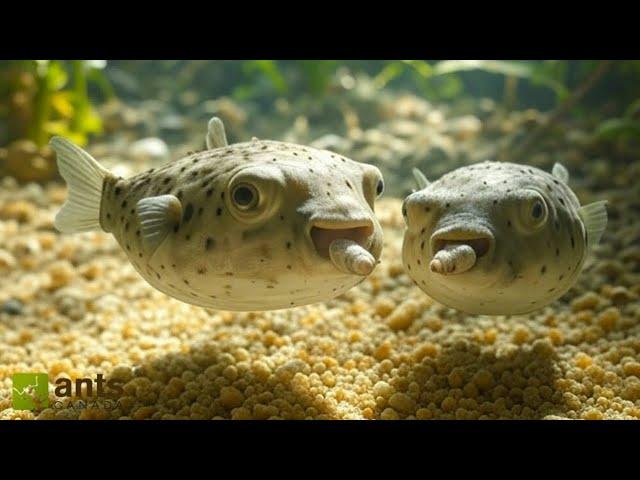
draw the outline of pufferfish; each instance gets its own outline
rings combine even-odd
[[[562,296],[574,285],[590,249],[599,242],[607,224],[606,201],[599,201],[583,206],[568,185],[569,172],[557,162],[550,174],[537,168],[510,163],[488,161],[454,170],[431,184],[419,170],[413,170],[420,190],[408,195],[403,204],[403,214],[407,227],[403,244],[403,262],[407,272],[417,286],[437,301],[445,305],[471,314],[504,315],[527,313],[541,308]]]
[[[379,261],[383,242],[382,229],[374,213],[374,205],[384,186],[380,171],[374,166],[357,162],[331,152],[294,144],[254,139],[249,142],[228,145],[222,122],[215,116],[210,122],[206,138],[207,150],[192,154],[156,169],[152,169],[127,179],[114,176],[86,152],[66,139],[55,136],[50,143],[56,152],[59,170],[69,187],[69,197],[55,219],[55,227],[64,234],[98,229],[112,233],[139,274],[156,289],[184,302],[204,307],[240,311],[281,309],[328,300],[341,294],[365,279]]]

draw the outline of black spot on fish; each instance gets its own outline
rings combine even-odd
[[[559,197],[560,198],[558,198],[560,202],[564,207],[565,205],[565,203],[563,199]]]
[[[493,204],[495,205],[499,202],[497,200],[493,200]]]
[[[160,267],[163,271],[165,268],[165,266],[161,264]]]
[[[175,225],[173,230],[175,234],[176,233],[180,230],[179,229],[180,225],[179,223]]]
[[[178,199],[182,199],[182,196],[183,194],[181,190],[179,190],[176,195],[176,196]]]
[[[203,207],[199,207],[198,210],[198,215],[201,216],[203,212]]]
[[[206,192],[206,196],[209,197],[211,196],[213,192],[213,188],[208,188]]]
[[[509,219],[507,222],[507,226],[510,227],[512,226],[511,222]]]
[[[423,241],[425,240],[421,241],[420,248],[422,250],[424,250],[425,245],[425,241]]]
[[[450,207],[450,203],[447,202],[445,205],[445,208],[449,208]]]
[[[137,238],[138,237],[140,236],[140,230],[136,230],[135,234]]]
[[[106,216],[107,219],[111,219],[111,214],[109,213],[107,213]]]
[[[292,243],[289,241],[286,242],[286,247],[287,249],[291,249]]]
[[[557,257],[559,257],[559,254],[560,252],[558,247],[556,247],[556,252],[555,250],[556,256]]]
[[[281,221],[284,221],[285,219],[286,218],[282,215],[279,216],[279,217]]]
[[[221,216],[222,212],[222,210],[219,206],[216,211],[216,215],[219,216]]]
[[[187,285],[189,285],[189,281],[185,279],[183,279],[183,282]]]
[[[163,184],[166,185],[172,180],[170,179],[172,178],[168,177],[163,180]]]
[[[126,208],[127,204],[127,201],[126,200],[122,202],[121,207],[121,208],[125,209],[123,208]]]
[[[546,265],[543,265],[541,268],[541,274],[544,275],[546,271]]]
[[[185,237],[185,238],[188,242],[191,238],[191,235],[189,234],[188,233]]]
[[[186,207],[184,211],[183,218],[183,222],[185,223],[190,221],[193,215],[193,206],[190,202]]]
[[[564,276],[564,274],[560,274],[562,275],[559,275],[558,280],[563,280]]]
[[[197,269],[197,273],[200,275],[202,275],[206,274],[207,270],[206,267],[202,266]]]
[[[222,191],[220,197],[223,201],[224,199],[225,193],[226,192]]]
[[[291,265],[287,265],[286,268],[290,270],[292,269],[292,266]]]
[[[215,240],[211,237],[207,237],[206,241],[205,242],[205,250],[211,250],[215,245]]]

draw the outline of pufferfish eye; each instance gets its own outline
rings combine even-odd
[[[232,198],[235,205],[238,209],[243,210],[248,210],[255,207],[258,203],[259,199],[259,195],[257,190],[254,186],[249,184],[244,183],[236,186],[232,193]]]
[[[545,201],[538,194],[522,205],[523,226],[528,229],[536,230],[541,227],[546,223],[548,212]]]
[[[380,197],[382,194],[384,190],[384,181],[381,179],[379,179],[376,186],[376,193],[377,197]]]
[[[541,201],[537,200],[536,200],[533,205],[531,211],[531,215],[534,220],[539,220],[543,218],[544,214],[544,207]]]

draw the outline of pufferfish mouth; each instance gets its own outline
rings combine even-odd
[[[490,230],[483,227],[476,227],[472,229],[462,229],[450,226],[441,229],[432,235],[431,240],[432,257],[429,262],[429,271],[439,275],[457,275],[473,269],[481,258],[489,253],[494,243],[494,238]]]
[[[431,237],[431,244],[432,254],[434,255],[448,246],[453,245],[467,245],[473,249],[477,258],[481,258],[489,252],[495,241],[493,234],[489,229],[479,228],[471,230],[455,228],[444,228],[434,233]]]
[[[310,231],[310,236],[318,255],[325,259],[330,260],[330,246],[336,240],[350,240],[358,244],[366,250],[370,247],[371,239],[374,229],[371,221],[317,221],[312,224]]]

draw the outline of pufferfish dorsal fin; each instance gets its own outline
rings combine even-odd
[[[553,165],[552,171],[552,175],[559,180],[566,184],[568,184],[569,178],[569,173],[567,169],[561,164],[557,162]]]
[[[174,226],[180,222],[182,215],[182,206],[180,200],[173,195],[162,195],[158,196],[144,198],[138,201],[136,209],[141,228],[141,234],[145,245],[153,251],[160,245]]]
[[[590,203],[579,208],[578,212],[584,224],[587,235],[587,245],[589,249],[598,244],[606,227],[607,221],[606,200]]]
[[[420,190],[428,186],[430,182],[428,180],[424,174],[418,169],[416,168],[415,167],[412,171],[417,185],[419,190]]]
[[[206,137],[206,143],[207,149],[213,149],[222,147],[226,147],[228,144],[225,131],[224,125],[220,118],[214,116],[209,120],[208,125],[208,129]]]

